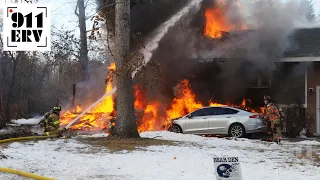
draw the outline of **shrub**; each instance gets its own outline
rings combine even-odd
[[[311,124],[314,120],[314,114],[306,112],[306,109],[301,105],[291,105],[288,107],[283,109],[286,116],[285,123],[286,133],[288,137],[295,137],[299,136],[300,131],[304,128],[310,129]]]

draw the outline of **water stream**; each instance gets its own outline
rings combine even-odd
[[[199,6],[202,0],[191,0],[187,5],[169,19],[158,27],[153,33],[153,37],[152,35],[151,38],[147,39],[147,43],[144,49],[141,50],[141,51],[144,55],[144,59],[145,63],[148,63],[152,57],[153,53],[158,47],[160,41],[167,33],[171,27],[175,25],[178,21],[179,20],[185,15],[193,8],[199,8]]]

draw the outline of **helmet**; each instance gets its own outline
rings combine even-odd
[[[266,96],[265,94],[264,99],[265,100],[271,101],[271,97],[270,96]]]
[[[61,106],[54,106],[53,109],[53,111],[61,111]]]

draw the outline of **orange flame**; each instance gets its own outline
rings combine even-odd
[[[213,8],[211,9],[207,8],[209,9],[205,9],[205,15],[206,21],[204,35],[214,38],[221,38],[223,34],[222,35],[222,31],[229,31],[230,29],[230,28],[227,24],[222,9],[217,9]]]
[[[206,8],[204,12],[205,20],[205,24],[204,35],[205,35],[212,38],[220,38],[223,36],[223,32],[229,32],[232,30],[246,30],[248,26],[244,24],[239,27],[239,25],[234,25],[229,23],[226,14],[227,10],[226,3],[221,0],[217,3],[215,8]],[[240,9],[240,4],[239,7]]]
[[[173,101],[170,108],[167,112],[167,120],[177,118],[182,116],[188,113],[203,107],[203,105],[195,100],[195,95],[192,91],[190,85],[189,87],[189,82],[187,79],[183,79],[177,86],[176,93],[178,97],[173,99]]]
[[[142,89],[140,86],[136,85],[134,86],[135,94],[135,100],[134,105],[135,109],[139,110],[143,110],[144,108],[144,92],[140,89]]]
[[[82,110],[79,104],[78,106],[77,104],[75,112],[78,113],[82,112]]]
[[[114,110],[114,105],[113,96],[108,96],[98,105],[91,111],[94,113],[112,113]],[[109,76],[112,76],[112,74],[109,74],[108,81],[107,83],[105,92],[107,92],[111,91],[113,87],[112,86],[112,78]],[[111,63],[111,64],[108,68],[109,72],[113,72],[116,68],[115,63]]]
[[[246,107],[246,99],[243,99],[242,102],[241,106],[242,105],[244,107]]]
[[[227,106],[225,104],[215,103],[210,100],[209,102],[209,106]]]
[[[187,114],[200,108],[204,107],[204,105],[196,100],[196,96],[192,90],[188,80],[184,78],[175,88],[175,97],[170,104],[169,108],[166,111],[165,108],[167,108],[158,101],[148,102],[146,98],[146,93],[143,91],[141,86],[136,85],[134,86],[135,94],[135,99],[134,106],[136,111],[138,130],[138,132],[150,131],[155,130],[161,130],[166,124],[169,120],[183,116]],[[108,127],[108,122],[115,116],[116,112],[114,108],[114,101],[112,96],[105,99],[88,113],[83,116],[78,123],[72,126],[71,129],[92,130],[100,130]],[[79,104],[76,108],[76,112],[73,113],[68,111],[62,115],[61,119],[61,124],[65,125],[72,121],[82,110]],[[228,105],[233,106],[240,108],[246,108],[246,99],[243,99],[241,105],[238,106],[234,105]],[[211,106],[225,106],[225,104],[216,103],[210,100],[208,104]],[[106,86],[106,91],[112,90],[112,84],[110,79]],[[160,113],[162,107],[165,113]],[[247,110],[254,112],[252,109],[247,108]],[[112,67],[116,67],[111,65],[109,68]]]
[[[81,118],[78,123],[70,127],[72,129],[93,130],[100,130],[106,127],[107,127],[107,120],[111,118],[113,118],[109,115],[114,112],[114,105],[113,96],[108,96],[101,102],[90,111]],[[74,113],[72,113],[69,111],[66,112],[61,116],[60,121],[61,125],[66,125],[79,115],[79,113],[83,111],[82,110],[78,104]],[[112,84],[112,80],[111,76],[112,74],[110,72],[114,71],[116,67],[114,62],[108,68],[109,71],[108,80],[106,87],[106,92],[108,92],[113,89]]]
[[[155,127],[158,116],[158,108],[159,104],[158,103],[155,103],[147,105],[144,111],[143,117],[142,119],[142,123],[138,128],[138,132],[150,131],[155,130]]]

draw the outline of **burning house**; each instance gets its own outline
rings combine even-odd
[[[316,43],[320,42],[319,29],[296,29],[295,20],[300,20],[301,14],[292,15],[294,10],[299,12],[299,6],[279,6],[279,8],[266,4],[262,12],[257,12],[252,21],[248,21],[245,15],[249,10],[238,1],[215,0],[203,0],[198,8],[192,8],[185,16],[181,17],[158,43],[158,47],[153,53],[150,61],[159,64],[159,75],[154,76],[154,68],[150,63],[144,68],[138,72],[135,78],[135,107],[139,131],[161,130],[168,120],[179,117],[204,106],[225,104],[260,113],[263,105],[262,97],[266,94],[271,95],[275,103],[281,107],[285,107],[291,104],[302,104],[307,112],[313,112],[315,116],[309,127],[309,131],[313,133],[320,133],[320,82],[319,55]],[[78,129],[101,129],[107,127],[106,121],[117,115],[114,106],[117,97],[110,96],[85,115],[78,124],[71,128]],[[133,22],[139,22],[135,30],[148,33],[152,28],[145,25],[157,16],[148,16],[145,20],[133,15],[139,12],[132,10]],[[80,108],[65,113],[63,123],[66,124],[80,112]],[[171,9],[169,13],[160,14],[162,22],[178,10]],[[106,91],[112,89],[112,81],[108,81]],[[187,4],[178,1],[179,9]],[[161,12],[166,10],[155,8],[153,12]],[[108,68],[116,68],[111,64]],[[293,16],[288,17],[287,13]]]

